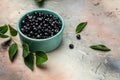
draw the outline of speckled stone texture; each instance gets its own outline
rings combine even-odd
[[[0,80],[120,80],[120,62],[119,58],[120,52],[120,1],[118,0],[45,0],[44,4],[42,6],[38,6],[34,1],[35,0],[1,0],[0,3],[0,25],[6,24],[10,24],[16,28],[17,22],[21,15],[27,11],[30,10],[38,8],[44,8],[51,9],[58,12],[64,19],[65,23],[65,27],[62,44],[57,49],[53,51],[48,53],[49,60],[41,66],[39,67],[35,67],[34,71],[29,70],[24,64],[22,56],[22,49],[20,45],[19,52],[14,62],[10,62],[8,54],[7,49],[3,49],[0,45]],[[84,30],[81,34],[81,40],[77,40],[76,38],[75,29],[78,23],[83,22],[83,21],[87,21],[88,23]],[[90,50],[89,46],[95,44],[99,44],[99,43],[107,45],[113,51],[107,52],[96,51],[91,49]],[[71,44],[71,42],[75,46],[73,50],[69,49],[69,44]],[[20,42],[19,37],[18,35],[15,39],[16,41]],[[0,44],[5,41],[3,40],[5,39],[0,39]]]

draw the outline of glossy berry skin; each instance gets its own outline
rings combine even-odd
[[[69,48],[72,49],[74,48],[74,45],[73,44],[69,44]]]
[[[47,14],[40,12],[36,12],[38,11],[32,13],[28,13],[25,17],[21,22],[21,26],[20,29],[22,33],[31,38],[39,39],[43,39],[51,37],[57,34],[61,29],[62,25],[61,20],[57,17],[51,14]]]
[[[81,39],[81,35],[79,34],[77,34],[76,37],[79,41]]]

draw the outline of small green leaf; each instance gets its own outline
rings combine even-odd
[[[18,49],[18,45],[15,43],[14,43],[10,46],[9,51],[9,57],[11,61],[13,61]]]
[[[35,0],[37,3],[44,1],[42,0]]]
[[[26,66],[32,70],[34,69],[34,57],[33,53],[31,53],[26,57],[24,58],[24,62]]]
[[[48,59],[48,58],[45,52],[41,51],[37,51],[35,52],[36,54],[36,64],[39,65],[47,61]]]
[[[87,24],[87,22],[83,22],[79,24],[76,28],[76,33],[80,33],[84,28]]]
[[[8,30],[8,26],[6,25],[2,25],[4,26],[0,26],[0,33],[5,34]]]
[[[89,47],[96,50],[105,51],[111,51],[111,49],[110,49],[104,45],[100,44],[98,45],[93,45]]]
[[[17,31],[10,25],[8,25],[10,30],[10,35],[12,36],[16,36],[17,35]]]
[[[24,58],[28,56],[30,52],[29,51],[29,45],[25,43],[23,43],[23,56]]]
[[[8,38],[10,36],[0,33],[0,38]]]

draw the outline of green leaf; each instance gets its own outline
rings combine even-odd
[[[12,36],[16,36],[17,35],[17,31],[10,25],[8,25],[10,30],[10,35]]]
[[[79,24],[76,28],[76,33],[80,33],[84,28],[87,24],[87,22],[83,22]]]
[[[28,56],[30,52],[29,51],[29,45],[25,43],[23,43],[23,56],[24,58]]]
[[[37,3],[44,1],[42,0],[35,0]]]
[[[8,38],[10,36],[0,33],[0,38]]]
[[[47,61],[48,59],[48,58],[45,52],[41,51],[37,51],[35,52],[36,54],[36,64],[39,65]]]
[[[11,61],[13,61],[18,49],[18,45],[15,43],[14,43],[10,46],[9,51],[9,57]]]
[[[93,45],[89,47],[96,50],[105,51],[111,51],[111,49],[110,49],[104,45],[100,44],[98,45]]]
[[[8,26],[6,25],[4,25],[0,27],[0,33],[5,34],[8,30]]]
[[[32,70],[34,69],[34,57],[33,53],[31,53],[26,57],[24,58],[24,62],[26,66]]]

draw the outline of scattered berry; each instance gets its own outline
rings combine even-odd
[[[74,45],[73,44],[69,44],[69,48],[72,49],[74,48]]]
[[[42,12],[38,12],[36,11],[32,13],[28,13],[25,17],[21,22],[21,26],[20,29],[22,33],[31,38],[39,39],[43,39],[51,37],[57,34],[61,29],[62,25],[61,20],[57,17],[51,14],[46,14]]]
[[[81,39],[81,35],[79,34],[77,34],[76,37],[79,41]]]

